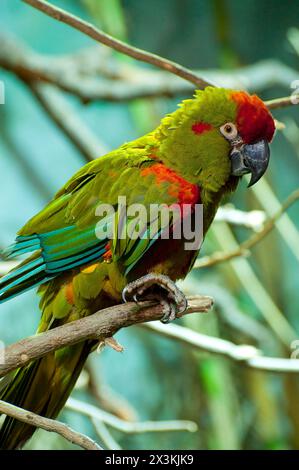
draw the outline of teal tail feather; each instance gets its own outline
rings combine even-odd
[[[49,276],[45,271],[45,263],[41,255],[37,252],[27,259],[19,264],[19,265],[4,276],[0,278],[0,304],[32,288],[51,279],[54,276]]]

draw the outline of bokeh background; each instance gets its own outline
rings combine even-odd
[[[73,396],[85,402],[92,403],[124,419],[155,420],[188,419],[197,423],[198,431],[129,434],[108,428],[119,446],[126,449],[299,449],[299,383],[297,375],[257,372],[219,357],[199,352],[140,327],[132,327],[116,336],[126,350],[121,354],[107,348],[100,354],[92,354]],[[280,2],[273,0],[142,0],[59,0],[52,2],[88,20],[106,31],[137,46],[167,57],[192,68],[233,72],[245,66],[263,62],[262,66],[252,70],[247,85],[265,100],[292,93],[290,77],[299,78],[299,2],[291,0]],[[270,356],[291,357],[291,339],[299,338],[299,316],[298,263],[299,259],[298,208],[296,203],[279,222],[276,228],[253,249],[252,256],[193,271],[183,285],[186,292],[213,295],[216,307],[207,315],[195,315],[180,321],[183,325],[205,334],[227,339],[237,344],[252,344]],[[42,207],[75,171],[85,163],[85,158],[52,121],[28,88],[17,76],[2,69],[0,63],[0,78],[5,84],[6,104],[0,106],[0,247],[11,243],[17,230]],[[178,102],[192,94],[118,102],[99,100],[85,104],[66,92],[63,97],[100,142],[99,155],[152,129],[166,112],[173,110]],[[286,126],[277,132],[272,147],[272,156],[267,176],[249,191],[244,180],[228,203],[241,210],[263,210],[268,217],[278,210],[282,201],[298,186],[299,156],[298,108],[294,106],[275,111],[275,117]],[[78,32],[49,18],[16,0],[0,0],[0,51],[3,35],[15,37],[39,53],[52,55],[72,53],[95,44]],[[0,339],[7,344],[32,334],[39,320],[38,300],[34,292],[29,292],[1,306]],[[229,251],[252,234],[252,229],[217,221],[208,235],[201,254],[208,255],[219,250]],[[59,437],[40,430],[26,447],[32,449],[77,449]],[[81,414],[65,409],[59,418],[101,442],[90,420]],[[105,52],[105,61],[148,68],[116,53]]]

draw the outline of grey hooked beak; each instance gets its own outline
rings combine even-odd
[[[231,171],[232,175],[239,176],[249,173],[251,173],[251,178],[248,187],[252,186],[254,184],[262,177],[266,170],[269,162],[270,152],[269,145],[267,140],[262,140],[252,144],[244,144],[240,149],[234,148],[231,153]]]

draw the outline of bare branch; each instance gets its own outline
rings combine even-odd
[[[293,94],[293,95],[285,97],[275,99],[267,101],[265,101],[266,106],[270,109],[276,109],[290,106],[299,104],[299,94]]]
[[[299,188],[289,195],[289,196],[284,202],[274,216],[270,217],[266,222],[262,230],[254,234],[250,237],[244,242],[240,244],[237,248],[231,251],[225,252],[217,252],[212,255],[203,257],[196,260],[194,267],[194,269],[213,266],[220,263],[231,260],[236,257],[243,256],[247,256],[250,254],[250,250],[265,237],[267,236],[270,231],[274,228],[276,223],[286,210],[299,199]]]
[[[145,62],[175,74],[186,80],[195,84],[197,88],[202,89],[211,84],[198,76],[190,70],[174,62],[159,56],[131,46],[105,33],[89,23],[43,0],[24,0],[22,1],[41,11],[47,15],[74,28],[95,40],[107,46],[139,61]]]
[[[75,399],[71,397],[68,400],[65,408],[78,412],[96,420],[104,423],[122,432],[129,434],[152,432],[181,431],[195,432],[197,430],[197,426],[195,422],[186,420],[156,421],[132,422],[125,421],[102,410],[95,406]]]
[[[255,369],[262,370],[266,372],[295,373],[299,373],[299,359],[278,358],[270,357],[263,357],[261,352],[252,345],[237,345],[229,341],[218,338],[205,335],[196,332],[188,328],[177,325],[164,325],[157,322],[142,326],[161,335],[181,342],[196,349],[214,354],[221,355],[250,368]]]
[[[97,420],[93,418],[90,418],[95,430],[95,431],[108,450],[122,450],[122,449],[110,432],[105,424],[101,421]]]
[[[71,93],[81,99],[84,103],[97,100],[118,101],[125,101],[138,98],[161,97],[171,97],[184,94],[189,95],[193,92],[195,86],[175,75],[155,70],[146,69],[130,64],[120,62],[113,57],[103,53],[104,48],[100,46],[90,47],[68,55],[43,55],[35,52],[18,40],[1,33],[0,38],[1,45],[0,52],[0,66],[14,73],[26,83],[39,82],[54,84],[62,90]],[[223,71],[214,69],[193,72],[199,76],[203,74],[219,86],[230,88],[245,89],[256,92],[275,85],[286,87],[297,78],[298,72],[275,60],[269,59],[242,68]]]
[[[107,308],[87,317],[74,321],[40,334],[24,339],[5,348],[4,353],[4,363],[0,365],[0,378],[18,367],[24,366],[33,360],[44,356],[50,352],[89,339],[93,339],[101,342],[108,338],[112,337],[119,329],[137,323],[151,321],[163,318],[163,306],[149,301],[138,304],[132,303],[122,304]],[[210,297],[202,296],[196,296],[188,298],[188,310],[184,313],[207,312],[211,307],[213,302]]]
[[[260,210],[244,211],[235,208],[229,205],[222,206],[218,209],[214,220],[220,222],[226,222],[233,225],[241,226],[252,229],[256,231],[260,231],[263,227],[266,217],[265,212]]]
[[[67,425],[58,421],[40,416],[32,412],[18,407],[4,401],[0,400],[0,414],[2,413],[32,426],[43,429],[50,432],[54,432],[60,435],[72,443],[77,445],[86,450],[102,450],[102,448],[94,441],[88,437],[72,429]]]

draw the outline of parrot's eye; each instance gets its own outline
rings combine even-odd
[[[237,137],[238,133],[237,127],[233,123],[229,122],[220,127],[220,131],[225,138],[229,140],[233,140]]]

